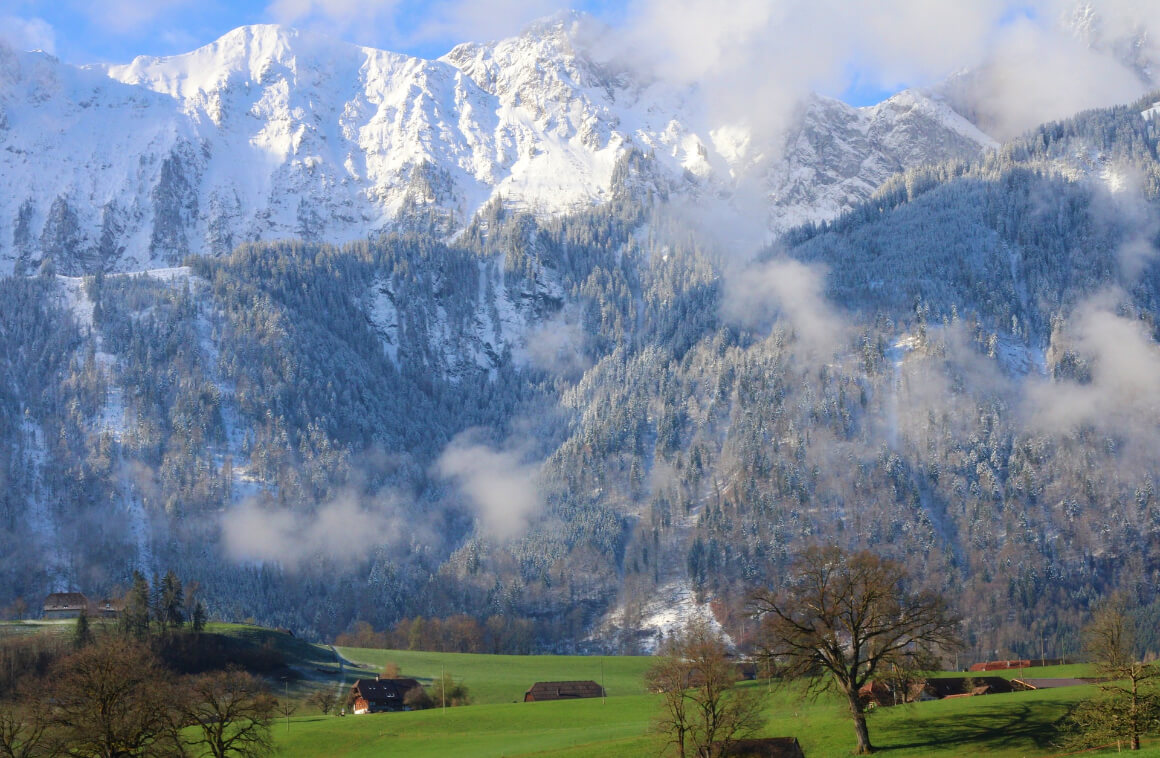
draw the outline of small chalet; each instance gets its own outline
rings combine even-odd
[[[353,714],[401,711],[405,710],[404,699],[406,693],[421,686],[417,680],[410,678],[385,679],[378,677],[374,679],[357,679],[350,690],[353,701]]]
[[[78,592],[50,593],[44,601],[43,612],[43,619],[64,619],[77,618],[83,610],[88,614],[90,607],[90,603],[84,594]]]
[[[536,682],[525,694],[524,702],[531,702],[602,697],[606,694],[603,688],[595,681],[580,681]]]

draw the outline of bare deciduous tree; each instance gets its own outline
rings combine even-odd
[[[1080,704],[1069,714],[1068,727],[1078,735],[1078,742],[1088,745],[1127,741],[1131,750],[1140,750],[1140,736],[1160,728],[1160,696],[1156,686],[1160,678],[1160,666],[1154,663],[1144,663],[1139,660],[1136,647],[1136,624],[1130,612],[1127,600],[1123,595],[1114,595],[1098,608],[1084,631],[1085,652],[1100,674],[1111,680],[1100,685],[1103,696]]]
[[[761,654],[780,668],[784,677],[808,678],[815,689],[833,686],[846,696],[857,739],[857,754],[873,752],[859,690],[885,667],[913,647],[957,647],[959,618],[948,607],[942,597],[930,592],[913,592],[907,588],[908,576],[901,564],[866,551],[849,554],[836,547],[809,547],[795,560],[792,582],[782,591],[760,590],[751,597],[752,611],[761,618]]]
[[[326,715],[330,713],[338,703],[339,695],[336,689],[330,686],[323,686],[312,693],[307,700],[308,704],[318,708],[320,712]]]
[[[663,653],[645,676],[649,688],[663,696],[662,714],[654,724],[655,730],[667,738],[669,745],[679,757],[716,758],[726,753],[733,742],[760,727],[763,722],[760,712],[760,697],[757,690],[736,688],[737,670],[723,641],[704,622],[695,622],[669,640]]]
[[[202,675],[189,680],[185,699],[179,708],[184,721],[197,727],[197,733],[184,733],[183,740],[189,746],[201,746],[216,758],[236,757],[252,758],[272,753],[271,724],[276,702],[259,679],[242,670],[231,669]]]
[[[63,745],[52,731],[43,709],[39,704],[23,705],[22,702],[28,702],[28,693],[18,693],[18,699],[0,702],[0,758],[53,758],[64,754]]]
[[[181,753],[174,743],[173,725],[169,717],[172,697],[167,684],[169,676],[146,647],[120,637],[106,637],[74,654],[60,660],[54,668],[54,691],[51,719],[61,738],[69,747],[70,755],[110,758],[127,755],[142,756],[171,756]]]

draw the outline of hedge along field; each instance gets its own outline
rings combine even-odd
[[[413,677],[426,685],[440,676],[442,666],[455,681],[461,681],[467,686],[473,704],[492,704],[522,702],[525,692],[537,681],[601,680],[602,664],[605,690],[610,697],[645,694],[644,674],[656,659],[645,656],[499,655],[382,650],[358,648],[337,648],[345,660],[379,672],[389,661],[398,664],[402,677]]]

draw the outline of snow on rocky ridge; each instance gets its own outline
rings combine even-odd
[[[689,94],[596,61],[585,52],[581,28],[595,21],[569,13],[533,25],[518,37],[493,43],[460,45],[439,60],[428,60],[344,43],[275,25],[244,26],[193,52],[168,58],[140,57],[125,65],[69,66],[45,54],[0,49],[0,169],[8,180],[0,195],[0,275],[51,259],[58,272],[136,271],[179,263],[189,252],[225,253],[242,242],[292,237],[338,243],[390,231],[418,213],[453,234],[493,197],[540,214],[556,214],[609,200],[617,161],[634,149],[656,160],[655,190],[728,202],[741,186],[756,186],[770,209],[765,225],[772,234],[802,221],[829,218],[869,195],[891,173],[919,162],[974,155],[990,141],[942,103],[912,91],[863,110],[817,96],[805,102],[782,144],[760,145],[741,124],[714,124],[695,108]]]

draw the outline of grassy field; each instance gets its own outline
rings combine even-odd
[[[282,756],[399,756],[567,756],[573,758],[612,758],[660,755],[661,745],[648,729],[660,706],[659,698],[643,693],[643,674],[652,661],[646,657],[604,657],[604,677],[609,696],[605,704],[597,700],[538,703],[517,702],[530,684],[537,680],[600,679],[600,658],[561,656],[496,656],[339,648],[345,659],[363,664],[363,671],[379,671],[388,661],[397,664],[403,674],[425,681],[438,676],[441,668],[467,684],[478,705],[433,711],[340,717],[306,716],[292,720],[288,732],[281,722],[274,733]],[[908,758],[983,754],[1009,757],[1062,755],[1052,726],[1074,703],[1093,694],[1091,687],[1071,688],[949,700],[878,709],[869,716],[872,741],[887,755]],[[797,736],[808,758],[850,755],[855,740],[843,702],[832,695],[808,701],[792,690],[770,690],[764,681],[742,685],[765,690],[767,723],[762,736]],[[1026,677],[1075,677],[1092,673],[1085,665],[1025,669]],[[1160,747],[1150,746],[1139,755],[1160,755]],[[994,672],[1012,679],[1020,671]]]
[[[610,696],[604,705],[599,700],[483,705],[432,711],[345,717],[306,717],[292,720],[288,732],[281,722],[274,731],[280,755],[308,757],[315,756],[470,756],[482,758],[505,756],[568,756],[572,758],[611,758],[659,755],[660,745],[647,730],[659,707],[659,698],[649,695]],[[1056,745],[1052,725],[1075,702],[1091,694],[1089,688],[1067,688],[1054,690],[939,701],[878,710],[870,715],[871,738],[884,754],[893,757],[992,755],[1006,757],[1059,755],[1066,751]],[[849,756],[854,744],[852,727],[841,702],[833,697],[804,702],[795,693],[775,691],[767,695],[765,736],[797,736],[808,758]],[[1151,747],[1139,755],[1160,755],[1159,748]],[[760,682],[744,686],[765,687]]]
[[[439,677],[442,670],[467,686],[475,704],[492,704],[522,702],[526,690],[538,681],[590,680],[600,682],[603,674],[604,687],[610,696],[645,695],[643,676],[654,660],[644,656],[610,656],[602,658],[593,656],[518,655],[485,655],[378,650],[355,648],[338,648],[339,652],[346,660],[363,665],[361,669],[372,674],[382,670],[387,662],[393,662],[399,666],[402,676],[415,678],[424,684]]]
[[[340,664],[331,647],[304,642],[285,633],[243,624],[211,624],[207,631],[235,639],[239,644],[276,650],[286,658],[291,675],[272,683],[279,695],[300,703],[289,724],[279,718],[273,732],[279,755],[291,758],[382,756],[462,756],[466,758],[561,756],[572,758],[622,758],[660,755],[662,746],[649,728],[660,707],[660,698],[644,692],[643,675],[653,661],[649,657],[501,656],[339,648],[338,652],[348,663]],[[1095,693],[1092,687],[1069,688],[937,701],[876,710],[869,714],[871,739],[884,755],[901,758],[983,755],[1007,757],[1063,755],[1052,727],[1074,703]],[[475,705],[451,709],[341,717],[317,715],[304,705],[305,697],[322,686],[344,693],[355,678],[374,675],[389,662],[396,664],[404,675],[429,683],[443,670],[468,686]],[[854,744],[853,730],[842,701],[832,695],[808,701],[792,690],[769,689],[764,681],[741,685],[763,691],[768,719],[761,736],[796,736],[808,758],[849,756]],[[523,692],[537,680],[602,679],[610,696],[603,704],[599,699],[523,704]],[[0,635],[46,631],[71,634],[72,622],[0,624]],[[1086,676],[1093,672],[1085,664],[1025,669],[1024,676],[1041,678]],[[1160,743],[1149,742],[1138,755],[1160,758]],[[1019,669],[984,674],[1016,678]]]

